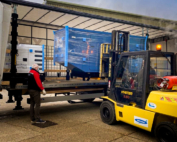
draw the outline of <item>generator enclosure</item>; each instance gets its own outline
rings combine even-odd
[[[99,76],[100,58],[100,47],[102,43],[112,44],[111,43],[112,37],[112,33],[103,32],[88,30],[72,28],[71,28],[67,26],[66,27],[57,31],[54,31],[54,55],[53,59],[54,63],[58,63],[68,68],[66,69],[72,70],[73,77],[74,76],[83,76],[83,74],[89,74],[90,76],[97,77]],[[130,35],[129,38],[129,51],[137,51],[146,50],[146,45],[147,37],[141,37]]]
[[[29,73],[30,69],[31,69],[33,64],[35,64],[35,63],[39,65],[39,69],[40,73],[44,73],[44,45],[34,45],[22,44],[18,44],[17,47],[18,53],[16,57],[16,63],[17,73]],[[7,70],[11,69],[11,57],[10,53],[6,53],[4,69]],[[8,45],[7,49],[11,49],[11,44],[8,44]]]

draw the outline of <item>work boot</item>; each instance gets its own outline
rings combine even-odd
[[[47,122],[41,119],[38,120],[34,123],[44,123]]]
[[[32,124],[36,122],[35,118],[34,120],[33,118],[31,121]]]

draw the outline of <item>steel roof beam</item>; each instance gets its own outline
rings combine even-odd
[[[2,2],[9,4],[9,3],[11,4],[15,4],[27,6],[43,9],[45,9],[53,11],[66,13],[70,14],[74,14],[75,15],[87,17],[94,18],[102,20],[110,21],[119,23],[132,25],[137,26],[149,28],[160,30],[163,30],[171,32],[173,31],[177,32],[177,30],[163,28],[161,27],[153,26],[145,24],[144,24],[133,22],[117,19],[107,17],[96,15],[80,12],[66,9],[62,8],[60,8],[52,6],[42,4],[30,2],[29,1],[17,0],[0,0]]]

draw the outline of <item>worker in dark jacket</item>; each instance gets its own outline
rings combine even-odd
[[[30,101],[31,105],[30,106],[30,110],[31,122],[34,123],[44,123],[46,122],[41,119],[40,118],[40,92],[42,91],[44,96],[46,93],[46,92],[44,88],[40,79],[40,75],[38,70],[39,68],[40,67],[36,64],[34,64],[28,75],[28,88],[30,96]],[[35,106],[35,110],[34,108]]]

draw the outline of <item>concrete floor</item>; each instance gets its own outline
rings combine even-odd
[[[6,104],[5,102],[7,99],[7,91],[3,90],[4,99],[0,101],[0,142],[11,142],[11,141],[15,142],[19,141],[24,142],[46,142],[50,141],[55,142],[99,142],[156,142],[155,138],[148,132],[142,130],[121,122],[119,122],[115,125],[111,126],[103,123],[100,118],[99,109],[100,103],[101,105],[101,100],[97,99],[92,103],[82,103],[70,104],[66,102],[50,103],[42,104],[41,111],[41,119],[48,120],[59,124],[57,125],[45,128],[41,128],[31,125],[29,115],[29,105],[25,103],[28,96],[24,97],[22,104],[25,109],[20,111],[12,111],[15,105],[16,104]]]

